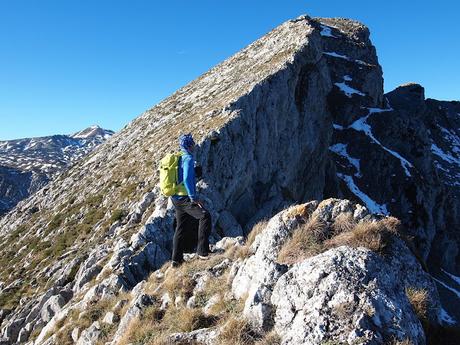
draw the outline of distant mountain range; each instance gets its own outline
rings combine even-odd
[[[4,141],[0,141],[0,216],[7,212],[20,201],[44,186],[57,174],[61,172],[85,156],[97,146],[112,136],[114,132],[97,126],[92,126],[72,135],[60,135]]]

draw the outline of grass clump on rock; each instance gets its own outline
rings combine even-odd
[[[321,253],[331,248],[338,247],[344,245],[352,247],[364,247],[380,254],[385,254],[387,248],[395,236],[398,235],[398,229],[400,222],[396,218],[388,217],[378,220],[364,220],[357,223],[350,214],[345,213],[338,216],[333,222],[329,223],[323,221],[314,215],[309,217],[304,223],[300,224],[283,246],[279,252],[278,259],[280,263],[291,265]]]

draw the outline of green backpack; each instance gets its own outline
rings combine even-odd
[[[168,196],[176,195],[180,195],[184,196],[188,195],[183,183],[178,184],[178,171],[180,159],[182,154],[180,153],[168,153],[161,159],[159,168],[160,172],[160,189],[163,195]]]

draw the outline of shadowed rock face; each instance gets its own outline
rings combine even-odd
[[[331,148],[335,158],[339,179],[343,185],[331,193],[349,194],[355,189],[354,194],[360,196],[358,190],[372,199],[376,210],[390,213],[402,219],[415,238],[417,248],[424,259],[434,266],[441,266],[452,272],[458,272],[459,267],[458,250],[458,193],[459,155],[458,116],[459,107],[458,102],[443,102],[424,99],[424,88],[416,84],[407,84],[385,95],[387,102],[386,109],[355,109],[361,115],[357,120],[351,113],[349,118],[337,120],[334,135],[334,144]],[[342,117],[349,105],[345,101],[336,112]]]
[[[15,342],[21,329],[21,339],[27,339],[31,332],[45,323],[37,311],[29,316],[31,308],[65,290],[77,293],[83,304],[95,298],[112,296],[122,289],[130,289],[169,258],[171,246],[173,210],[155,186],[158,181],[157,164],[165,153],[177,149],[177,137],[183,132],[192,132],[198,144],[196,156],[203,169],[203,179],[199,184],[199,190],[212,215],[214,227],[211,240],[248,230],[258,219],[272,216],[289,204],[333,196],[350,198],[366,205],[373,213],[390,213],[400,217],[416,239],[417,248],[423,258],[452,272],[458,271],[458,237],[455,173],[459,158],[452,123],[458,104],[425,100],[421,86],[408,85],[384,96],[382,72],[366,26],[352,20],[301,17],[283,24],[144,113],[50,184],[20,204],[0,221],[0,256],[27,268],[21,272],[0,268],[1,289],[13,300],[0,306],[10,308],[19,304],[18,296],[30,295],[2,322],[2,333]],[[32,286],[36,292],[31,296],[27,286]]]

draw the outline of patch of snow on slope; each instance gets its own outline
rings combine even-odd
[[[371,64],[361,60],[357,59],[354,61],[358,64],[366,66],[372,66]]]
[[[440,148],[436,145],[437,144],[432,143],[431,148],[432,153],[433,153],[445,161],[450,162],[448,163],[460,165],[460,159],[457,158],[448,153],[446,153]]]
[[[360,160],[355,158],[353,158],[348,154],[347,149],[347,145],[342,143],[337,143],[337,144],[330,146],[329,149],[331,151],[346,159],[356,170],[357,171],[354,175],[357,177],[362,177],[362,175],[360,169]]]
[[[344,81],[352,81],[352,77],[348,76],[350,75],[346,75],[343,77]]]
[[[404,169],[406,175],[410,177],[411,175],[409,168],[413,168],[413,165],[398,153],[386,147],[377,139],[375,137],[372,132],[370,125],[366,122],[368,118],[372,113],[375,113],[389,111],[391,110],[389,109],[369,108],[369,114],[357,120],[347,128],[352,128],[357,131],[361,131],[365,133],[374,143],[382,147],[386,151],[392,155],[400,160],[402,168]]]
[[[344,130],[344,127],[338,124],[335,124],[334,122],[333,127],[334,129],[339,130]]]
[[[320,35],[324,37],[328,37],[337,38],[337,36],[334,36],[331,31],[331,28],[325,25],[321,24],[320,26],[322,30],[321,29]]]
[[[358,188],[354,182],[353,178],[351,176],[339,173],[336,175],[345,182],[352,193],[357,196],[361,200],[362,200],[370,212],[375,213],[381,214],[388,215],[389,213],[387,209],[386,204],[381,205],[376,202]]]
[[[323,54],[333,57],[339,58],[347,60],[349,60],[349,57],[348,57],[344,55],[339,54],[335,52],[323,52]]]
[[[351,98],[353,94],[357,94],[361,96],[365,96],[366,95],[362,92],[351,87],[344,82],[340,82],[342,83],[334,83],[341,91],[345,93],[347,97]]]

